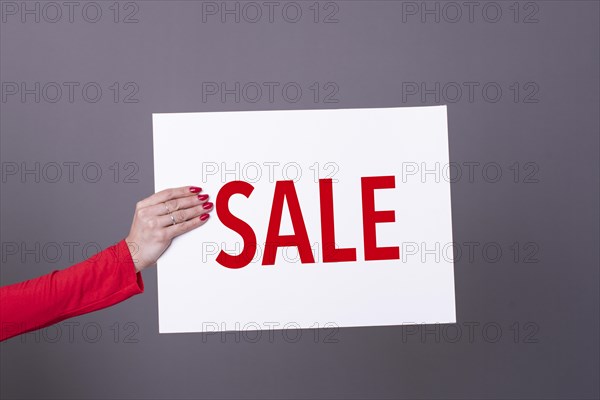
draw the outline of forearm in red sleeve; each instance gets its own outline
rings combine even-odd
[[[63,270],[58,270],[38,278],[0,288],[0,341],[33,330],[49,326],[62,320],[108,307],[145,291],[141,273],[137,273],[126,242],[123,240],[84,261]]]

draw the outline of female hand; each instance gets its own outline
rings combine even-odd
[[[203,189],[191,185],[179,188],[163,190],[137,203],[133,222],[129,234],[125,239],[129,247],[137,273],[155,263],[170,244],[173,238],[203,225],[209,218],[209,213],[214,208],[212,203],[208,202],[208,194],[199,194]]]

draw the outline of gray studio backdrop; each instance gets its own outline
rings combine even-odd
[[[1,398],[597,398],[599,394],[598,154],[599,138],[599,2],[591,1],[402,2],[390,1],[201,2],[197,1],[1,2],[1,199],[2,285],[29,279],[72,264],[123,238],[128,232],[135,202],[153,193],[152,112],[172,112],[448,105],[454,239],[458,254],[455,266],[457,325],[310,330],[236,335],[158,334],[156,269],[144,272],[146,292],[116,306],[7,341],[1,345]],[[198,164],[211,156],[211,132],[199,132],[205,139],[197,151]]]

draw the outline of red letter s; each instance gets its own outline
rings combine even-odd
[[[228,203],[231,196],[238,193],[243,195],[249,197],[254,188],[251,184],[241,181],[233,181],[224,185],[218,193],[216,201],[216,212],[221,222],[226,226],[239,234],[243,239],[244,243],[242,252],[238,256],[233,256],[221,250],[216,259],[218,263],[227,268],[236,269],[244,267],[248,265],[254,257],[257,246],[256,236],[253,230],[247,223],[233,215],[228,208]]]

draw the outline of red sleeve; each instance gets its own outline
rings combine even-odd
[[[62,320],[108,307],[145,291],[141,273],[136,273],[134,264],[126,242],[123,240],[82,262],[65,269],[54,271],[38,278],[0,288],[0,341],[33,330],[49,326]]]

